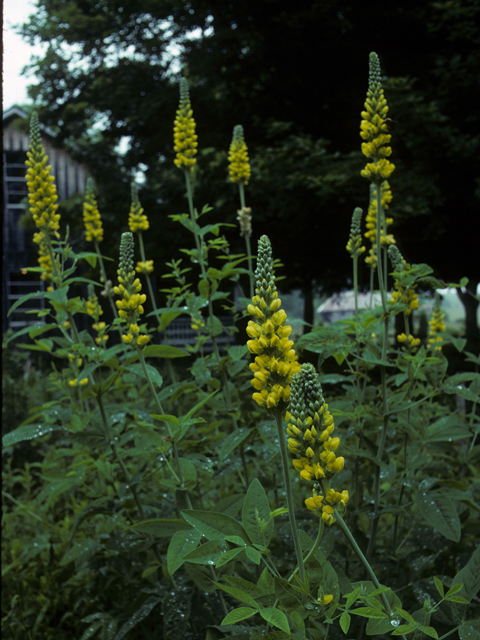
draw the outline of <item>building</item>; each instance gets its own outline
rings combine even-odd
[[[25,271],[25,267],[37,266],[37,249],[32,240],[33,232],[26,231],[19,222],[27,207],[27,189],[25,177],[26,169],[25,162],[29,144],[28,126],[29,114],[18,106],[14,106],[3,113],[3,244],[2,327],[4,332],[9,328],[16,330],[28,325],[38,322],[37,315],[28,314],[28,310],[37,309],[43,304],[43,298],[34,298],[7,317],[8,310],[14,302],[27,294],[43,289],[43,283],[36,273]],[[85,193],[87,173],[85,168],[72,160],[64,150],[55,148],[55,137],[51,131],[41,127],[43,145],[54,175],[59,201],[67,199],[76,193]]]

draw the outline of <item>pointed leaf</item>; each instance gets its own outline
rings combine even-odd
[[[143,353],[145,357],[175,358],[181,357],[185,357],[189,355],[187,351],[168,345],[150,345],[145,348]]]
[[[475,597],[480,588],[480,545],[478,545],[475,550],[466,566],[457,573],[453,580],[453,585],[459,584],[463,584],[463,588],[460,593],[470,601]]]
[[[461,535],[461,523],[453,501],[447,494],[434,491],[417,491],[415,498],[418,509],[421,515],[426,521],[431,526],[449,540],[459,542]]]
[[[270,624],[279,628],[283,631],[289,634],[290,633],[290,629],[287,616],[283,612],[276,608],[271,607],[271,608],[260,609],[260,614],[264,620],[265,620]]]
[[[252,543],[267,549],[272,537],[274,528],[274,522],[270,515],[270,506],[264,488],[256,477],[251,483],[247,492],[242,510],[242,523]]]
[[[341,615],[340,620],[340,625],[342,630],[345,635],[347,635],[350,626],[351,620],[351,616],[346,612],[345,612]]]
[[[234,535],[239,536],[245,543],[250,545],[251,543],[242,525],[230,516],[214,511],[188,510],[183,510],[182,514],[186,521],[194,527],[210,540],[223,539],[227,536]]]
[[[239,589],[234,588],[217,582],[214,582],[215,585],[230,595],[238,600],[247,604],[258,610],[259,606],[254,599],[254,598]]]
[[[43,436],[54,431],[62,430],[65,428],[59,425],[45,424],[32,424],[30,425],[22,426],[6,434],[2,439],[2,444],[3,448],[9,447],[24,441],[29,440]]]
[[[225,617],[221,623],[221,625],[225,625],[234,624],[238,622],[249,618],[258,613],[259,610],[248,607],[240,607],[233,610]]]
[[[206,542],[187,554],[183,558],[185,562],[190,562],[195,564],[210,565],[212,566],[216,564],[219,559],[228,549],[227,543],[221,540],[217,539]]]
[[[184,558],[189,553],[196,548],[202,537],[202,534],[193,528],[188,530],[178,531],[172,536],[167,552],[167,565],[168,571],[171,576],[182,566],[185,561]]]
[[[156,537],[172,537],[177,531],[192,531],[192,526],[180,519],[163,519],[153,519],[140,522],[133,525],[129,528],[134,529],[143,533],[147,533]]]

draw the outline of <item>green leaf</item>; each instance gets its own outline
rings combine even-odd
[[[184,483],[184,487],[188,490],[192,490],[196,487],[197,483],[197,471],[195,465],[189,460],[185,458],[180,458],[179,460],[182,472]]]
[[[395,628],[388,617],[381,619],[370,619],[367,624],[366,628],[366,632],[368,636],[385,634],[391,632]]]
[[[242,510],[242,524],[252,543],[267,549],[272,537],[274,529],[274,522],[270,515],[270,506],[264,488],[256,477],[251,483],[247,492]]]
[[[222,554],[216,563],[216,567],[219,568],[224,565],[236,558],[240,554],[244,552],[245,548],[237,548],[229,550]]]
[[[470,620],[461,625],[458,631],[460,640],[480,640],[480,620],[478,619],[476,620]]]
[[[147,374],[144,373],[143,366],[139,363],[135,364],[132,364],[124,368],[146,380],[148,375],[151,381],[155,384],[160,388],[162,386],[163,382],[162,376],[160,374],[157,369],[150,365],[146,364]]]
[[[258,610],[259,606],[253,597],[241,590],[216,582],[214,582],[215,585],[233,597],[240,601],[245,603]]]
[[[444,594],[444,588],[442,583],[439,579],[438,577],[434,576],[434,580],[437,590],[442,598],[443,598]]]
[[[373,619],[388,618],[387,614],[380,610],[372,607],[358,607],[360,608],[350,610],[350,613],[364,617]]]
[[[340,626],[342,630],[345,635],[347,634],[350,626],[351,620],[351,616],[346,612],[345,612],[341,615],[340,620]]]
[[[463,588],[461,591],[461,595],[471,601],[480,589],[480,545],[478,545],[475,550],[466,566],[457,573],[453,580],[453,585],[461,583],[463,584]]]
[[[46,292],[42,291],[38,291],[36,292],[30,293],[15,301],[15,302],[10,308],[7,314],[7,317],[11,315],[15,309],[16,309],[25,302],[35,297],[39,297],[40,298],[45,296]],[[15,334],[9,339],[13,339],[17,334]]]
[[[283,612],[276,608],[271,607],[271,608],[260,609],[260,614],[264,620],[265,620],[271,625],[276,627],[289,634],[290,630],[287,616]]]
[[[206,542],[184,556],[184,561],[204,565],[214,565],[225,552],[228,548],[227,543],[219,539]]]
[[[227,515],[213,511],[189,510],[183,510],[182,514],[186,521],[196,528],[199,531],[209,540],[224,539],[225,536],[236,535],[240,537],[247,544],[252,544],[242,525],[233,518]]]
[[[424,442],[436,442],[447,441],[449,442],[458,439],[471,437],[471,432],[464,426],[460,422],[458,416],[450,415],[441,418],[432,423],[426,430],[423,438]]]
[[[251,435],[251,430],[245,427],[240,427],[227,436],[223,441],[219,450],[218,455],[221,462],[227,457],[240,445]]]
[[[417,491],[415,495],[415,501],[419,512],[426,522],[445,537],[451,541],[459,542],[461,535],[461,523],[453,501],[447,494],[434,491]]]
[[[185,357],[189,355],[187,351],[168,345],[149,345],[144,349],[143,353],[144,357],[174,358]]]
[[[3,448],[9,447],[24,441],[34,439],[45,435],[54,431],[62,430],[65,428],[59,425],[45,424],[32,424],[30,425],[22,426],[6,434],[2,439],[2,444]]]
[[[452,596],[462,590],[463,586],[463,584],[454,584],[454,586],[453,586],[448,590],[446,595],[447,597]],[[443,596],[443,592],[441,595]]]
[[[428,626],[419,625],[418,628],[420,630],[426,635],[433,638],[438,639],[438,634],[436,630],[432,627]]]
[[[305,636],[305,624],[301,616],[298,611],[295,610],[290,613],[290,619],[292,623],[298,631],[302,636]]]
[[[115,636],[115,640],[122,640],[134,627],[148,616],[157,604],[162,601],[162,597],[150,596],[144,601],[127,622],[123,625]]]
[[[345,376],[338,374],[333,374],[327,374],[319,376],[318,379],[321,384],[336,384],[342,382],[348,382],[349,379]]]
[[[352,592],[347,595],[347,600],[345,606],[346,609],[350,609],[353,603],[357,600],[359,595],[362,591],[362,587],[358,587]]]
[[[258,613],[258,609],[254,609],[249,607],[240,607],[233,610],[222,620],[221,625],[225,625],[234,624],[238,622],[249,618]]]
[[[192,527],[187,523],[179,519],[152,519],[150,520],[146,520],[130,526],[129,529],[134,529],[143,533],[147,533],[155,537],[167,537],[169,538],[179,531],[191,531]]]
[[[167,565],[168,571],[171,576],[182,566],[185,561],[184,558],[189,553],[196,548],[202,537],[201,533],[192,528],[188,530],[177,531],[172,537],[167,552]]]
[[[256,549],[252,547],[247,546],[245,550],[247,558],[253,562],[258,565],[260,565],[261,560],[261,556],[260,552]]]
[[[454,602],[459,604],[463,604],[467,605],[470,604],[469,600],[466,599],[460,596],[453,595],[455,596],[446,597],[445,599],[450,602]]]

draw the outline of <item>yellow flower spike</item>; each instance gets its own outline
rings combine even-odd
[[[362,151],[366,157],[374,161],[367,164],[361,175],[367,178],[378,186],[391,175],[395,167],[388,159],[392,151],[389,145],[391,139],[386,122],[388,108],[382,88],[379,59],[376,53],[372,52],[369,57],[369,85],[365,107],[365,111],[361,112],[362,117],[360,134],[363,140]]]
[[[250,352],[256,355],[253,380],[252,385],[260,394],[254,393],[252,397],[261,406],[265,406],[270,412],[283,411],[288,405],[290,394],[289,387],[293,374],[300,370],[300,366],[297,361],[297,357],[293,348],[293,342],[286,339],[285,334],[287,315],[280,307],[280,303],[276,289],[272,265],[272,253],[270,243],[266,236],[262,236],[259,243],[257,268],[255,274],[257,285],[256,294],[252,299],[252,304],[248,305],[248,310],[255,320],[248,321],[247,334],[251,339],[247,341],[247,346]],[[286,334],[287,338],[291,330],[289,326]]]
[[[360,255],[366,250],[364,246],[362,246],[361,229],[361,218],[363,213],[362,209],[357,207],[353,213],[351,224],[350,237],[346,247],[352,258],[356,258]]]
[[[103,239],[103,229],[102,222],[96,199],[94,193],[92,178],[88,178],[86,187],[85,200],[83,206],[83,218],[86,231],[86,240],[90,242],[95,240],[100,243]]]
[[[45,153],[41,139],[37,112],[33,112],[30,127],[30,145],[26,162],[27,169],[26,177],[28,192],[29,207],[37,227],[44,234],[51,234],[58,238],[58,234],[60,215],[56,213],[58,206],[56,202],[58,198],[54,182],[54,178],[51,174],[51,167],[48,163],[48,158]]]
[[[144,210],[140,203],[138,196],[138,191],[135,183],[132,183],[131,188],[131,207],[130,207],[128,224],[131,232],[145,231],[149,229],[149,222],[147,217],[144,213]],[[147,263],[137,263],[143,265],[152,264],[152,270],[153,272],[153,261],[147,261]],[[144,273],[144,271],[139,271],[140,273]]]
[[[428,343],[430,348],[434,351],[441,351],[442,347],[443,337],[439,334],[445,331],[445,325],[444,321],[445,315],[441,309],[440,298],[437,293],[435,299],[432,317],[429,323],[430,327]]]
[[[124,320],[128,327],[128,332],[121,337],[125,344],[130,344],[135,340],[136,344],[140,346],[146,345],[150,340],[149,335],[139,335],[140,329],[138,323],[140,317],[144,312],[143,304],[146,302],[146,295],[140,293],[141,289],[141,284],[138,278],[135,277],[135,271],[133,266],[134,250],[134,244],[132,232],[127,232],[122,234],[120,249],[120,257],[118,273],[119,286],[114,288],[116,294],[123,297],[116,301],[119,317]]]
[[[247,146],[244,140],[244,136],[243,127],[240,125],[235,125],[233,132],[233,137],[228,155],[229,165],[229,180],[234,183],[242,182],[243,184],[247,185],[250,177],[251,171],[249,162]]]
[[[196,126],[191,107],[188,84],[186,79],[182,78],[180,82],[180,100],[179,109],[177,110],[174,125],[174,148],[176,155],[174,162],[178,168],[188,172],[192,172],[196,163],[195,156],[197,152],[197,136],[195,133]]]

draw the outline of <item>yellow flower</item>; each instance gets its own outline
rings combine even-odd
[[[364,235],[372,244],[369,254],[365,259],[366,263],[376,268],[377,258],[377,190],[373,183],[370,187],[370,198],[368,212],[366,218],[366,226],[367,230]],[[395,244],[395,240],[393,235],[387,232],[388,226],[393,223],[393,218],[385,218],[381,220],[381,247],[388,246]],[[388,181],[384,180],[381,184],[380,188],[381,200],[381,205],[384,212],[388,209],[392,199],[392,193]]]
[[[154,268],[154,264],[153,260],[146,260],[145,262],[139,261],[138,260],[137,265],[135,269],[137,273],[139,273],[143,275],[148,275],[153,272]]]
[[[445,331],[445,325],[444,321],[445,315],[441,308],[439,295],[436,295],[432,317],[429,323],[430,327],[429,338],[428,342],[431,349],[435,351],[441,351],[442,347],[443,337],[439,334]]]
[[[333,418],[323,397],[322,391],[315,368],[309,363],[303,365],[300,372],[292,377],[290,406],[286,416],[287,421],[288,449],[293,455],[301,457],[293,460],[293,466],[300,474],[301,479],[313,483],[313,495],[305,500],[305,504],[308,509],[315,512],[330,526],[334,521],[334,512],[337,507],[343,510],[348,500],[348,491],[338,492],[329,488],[323,496],[321,492],[324,480],[328,481],[335,473],[339,473],[344,468],[344,458],[336,456],[334,452],[340,444],[340,438],[331,438],[335,427]]]
[[[127,344],[133,343],[134,337],[137,344],[142,346],[148,343],[150,337],[146,335],[138,335],[139,330],[138,323],[139,318],[144,312],[143,304],[146,302],[146,295],[140,293],[142,288],[140,281],[135,275],[134,264],[133,260],[134,256],[134,242],[132,233],[127,232],[122,234],[120,249],[120,257],[118,273],[118,286],[114,286],[114,292],[121,298],[115,302],[118,309],[119,317],[124,320],[129,327],[129,332],[122,336],[122,340]]]
[[[44,234],[53,235],[58,238],[60,215],[56,213],[58,206],[56,202],[58,198],[54,178],[50,173],[52,168],[48,164],[48,158],[44,150],[41,139],[37,114],[34,112],[31,119],[30,128],[31,135],[30,148],[27,154],[26,166],[27,166],[26,178],[28,189],[29,208],[38,229]]]
[[[377,54],[372,52],[369,57],[369,85],[365,107],[361,114],[362,118],[360,135],[364,141],[362,145],[362,151],[365,156],[374,161],[367,164],[361,175],[377,185],[389,178],[395,167],[387,158],[391,155],[392,151],[389,145],[391,139],[386,122],[388,108],[381,83],[380,64]]]
[[[135,183],[131,183],[131,206],[129,214],[129,228],[132,233],[139,231],[145,231],[149,229],[149,222],[139,201],[137,188]],[[147,261],[147,263],[137,263],[142,264],[152,263],[152,272],[153,270],[153,261]]]
[[[285,324],[287,316],[284,310],[280,308],[281,304],[276,288],[272,265],[272,254],[270,242],[267,236],[262,236],[259,241],[256,275],[256,293],[247,309],[255,319],[248,322],[247,333],[251,339],[247,341],[247,347],[256,357],[250,368],[254,374],[252,385],[256,391],[252,397],[260,406],[264,406],[271,412],[283,411],[288,405],[290,397],[290,384],[293,374],[301,370],[294,348],[294,342],[288,339],[292,328]]]
[[[240,125],[235,125],[233,132],[233,138],[230,147],[228,156],[229,164],[229,181],[236,183],[242,183],[247,185],[250,177],[251,172],[248,155],[247,147],[244,138],[243,127]]]
[[[196,161],[195,156],[197,152],[197,136],[195,133],[196,126],[190,101],[188,83],[186,79],[182,78],[180,84],[180,100],[179,109],[177,110],[174,125],[174,148],[176,155],[174,162],[177,167],[185,171],[189,172],[193,171]]]
[[[100,243],[103,239],[103,230],[101,218],[93,188],[93,182],[91,178],[88,178],[84,204],[83,207],[83,217],[86,230],[86,240],[91,241],[95,240]]]

